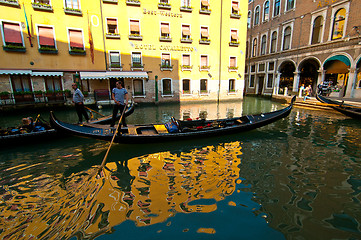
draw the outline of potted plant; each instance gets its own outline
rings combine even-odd
[[[50,97],[54,95],[54,91],[52,90],[46,90],[45,92],[45,96],[48,97]]]
[[[32,92],[34,93],[35,97],[39,98],[43,96],[43,91],[39,90],[37,91]]]
[[[4,92],[0,92],[0,97],[2,100],[6,99],[10,99],[9,98],[10,93],[6,91],[2,91]]]
[[[69,98],[70,96],[71,98],[71,91],[68,89],[64,90],[64,92],[65,96]]]

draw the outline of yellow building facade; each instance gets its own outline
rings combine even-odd
[[[121,80],[130,94],[136,102],[156,102],[198,101],[238,99],[243,97],[244,82],[245,42],[247,28],[246,17],[248,4],[239,0],[226,0],[220,1],[208,0],[167,0],[157,1],[123,0],[83,1],[79,0],[55,1],[32,1],[0,0],[1,22],[0,81],[1,92],[8,92],[15,95],[26,92],[32,92],[33,96],[30,101],[39,102],[48,101],[44,94],[48,92],[60,92],[71,88],[71,82],[78,82],[84,92],[88,92],[98,102],[109,99],[109,95],[117,80]],[[9,99],[5,103],[17,103],[17,99]],[[37,98],[35,92],[43,92],[42,98]]]

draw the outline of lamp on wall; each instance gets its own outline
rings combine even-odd
[[[212,77],[212,76],[209,72],[208,75],[211,79]]]
[[[239,78],[243,77],[241,75],[241,74],[238,74]]]

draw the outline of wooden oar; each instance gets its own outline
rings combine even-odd
[[[84,107],[90,111],[91,111],[100,115],[100,116],[104,117],[106,116],[88,107],[84,106]]]
[[[108,156],[109,152],[114,140],[121,122],[125,112],[126,106],[127,105],[125,105],[121,116],[117,125],[116,129],[114,133],[111,141],[104,158],[98,172],[99,173],[104,166]]]

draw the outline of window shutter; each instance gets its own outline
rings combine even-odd
[[[70,46],[73,47],[79,48],[83,48],[83,45],[82,32],[77,30],[69,30]]]
[[[20,28],[19,24],[7,23],[3,23],[3,26],[5,38],[5,42],[8,43],[21,43],[22,45],[22,39],[20,31]]]
[[[39,44],[42,45],[53,46],[55,45],[54,41],[53,28],[51,27],[40,27],[39,25],[38,29],[39,37]]]

